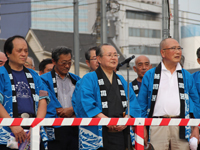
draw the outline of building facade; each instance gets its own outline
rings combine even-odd
[[[197,61],[197,57],[196,52],[197,50],[200,46],[200,26],[196,25],[186,25],[181,27],[181,45],[183,48],[183,55],[185,56],[185,60],[184,67],[186,69],[192,69],[199,68],[199,65]]]
[[[121,49],[125,57],[129,57],[133,55],[137,56],[141,55],[145,55],[150,58],[150,60],[153,66],[155,66],[159,63],[161,59],[160,55],[159,44],[162,38],[162,15],[161,17],[162,9],[162,2],[161,0],[143,1],[134,1],[129,0],[125,1],[120,1],[120,10],[118,13],[119,20],[118,22],[118,26],[116,26],[118,33],[116,37],[116,41]],[[134,65],[134,59],[131,64]]]
[[[73,1],[75,0],[58,0],[44,1],[40,1],[30,0],[32,1],[31,10],[31,28],[34,29],[50,30],[57,31],[69,32],[73,32],[73,12]],[[83,0],[78,2],[79,6],[79,32],[82,33],[91,33],[92,27],[94,23],[96,15],[96,1],[88,0]]]

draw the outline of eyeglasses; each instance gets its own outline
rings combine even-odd
[[[184,49],[181,47],[172,47],[170,48],[166,48],[162,50],[173,50],[171,51],[179,50],[180,51]]]
[[[88,59],[91,60],[97,60],[97,58],[92,58],[94,59]]]
[[[68,66],[73,65],[73,62],[71,61],[66,62],[68,61],[62,61],[64,62],[59,62],[60,64],[61,65],[63,66],[70,65]]]
[[[116,53],[117,54],[111,54],[103,55],[101,56],[106,56],[110,58],[115,57],[115,58],[119,58],[120,56],[120,55]]]
[[[28,62],[25,62],[25,66],[30,66],[32,69],[33,65]]]

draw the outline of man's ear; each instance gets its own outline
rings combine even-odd
[[[163,59],[165,56],[165,50],[161,50],[160,52]]]
[[[55,67],[56,63],[54,59],[52,59],[52,63],[53,63]]]
[[[96,57],[99,64],[101,64],[100,56],[98,56]]]
[[[133,68],[136,73],[137,73],[136,67],[134,65]]]
[[[86,63],[90,69],[90,65],[89,60],[86,60]]]
[[[39,75],[42,75],[42,71],[39,71]]]
[[[10,55],[10,53],[6,52],[7,58],[8,59]]]
[[[197,61],[200,65],[200,58],[197,58]]]

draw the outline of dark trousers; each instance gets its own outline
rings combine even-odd
[[[55,134],[56,140],[52,141],[49,141],[48,144],[48,150],[78,150],[78,127],[71,127],[67,126],[63,126],[59,128],[55,128]]]

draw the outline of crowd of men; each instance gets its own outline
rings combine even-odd
[[[143,55],[136,57],[133,69],[137,74],[137,78],[133,81],[129,83],[120,75],[116,74],[116,68],[118,64],[119,55],[115,47],[109,44],[103,44],[98,47],[93,47],[85,52],[86,63],[90,69],[90,72],[84,75],[82,79],[69,71],[73,64],[72,57],[72,50],[64,46],[58,46],[52,52],[52,58],[43,60],[39,65],[39,75],[35,71],[34,59],[28,56],[28,45],[23,36],[14,36],[7,39],[4,45],[4,53],[0,51],[0,84],[0,118],[75,118],[126,118],[130,117],[155,118],[200,118],[200,103],[199,99],[200,93],[200,73],[197,72],[192,75],[184,69],[180,63],[182,56],[182,48],[176,40],[172,38],[163,39],[160,43],[160,52],[162,59],[160,63],[157,67],[153,68],[148,57]],[[134,127],[132,128],[122,125],[109,125],[107,126],[49,126],[41,127],[41,140],[40,149],[57,150],[126,150],[128,146],[133,150],[134,144],[129,135],[133,138]],[[147,148],[150,141],[151,149],[160,150],[182,150],[197,149],[197,145],[199,141],[199,128],[196,126],[192,127],[166,126],[152,126],[144,128],[144,144]],[[14,134],[16,140],[20,143],[30,139],[30,132],[24,132],[30,127],[15,126],[10,127],[1,127],[0,132],[0,150],[9,150],[14,148],[7,145],[11,132]],[[128,108],[127,100],[128,91],[127,84],[129,84],[129,108],[130,116],[128,116]],[[197,51],[197,61],[200,62],[200,47]]]

